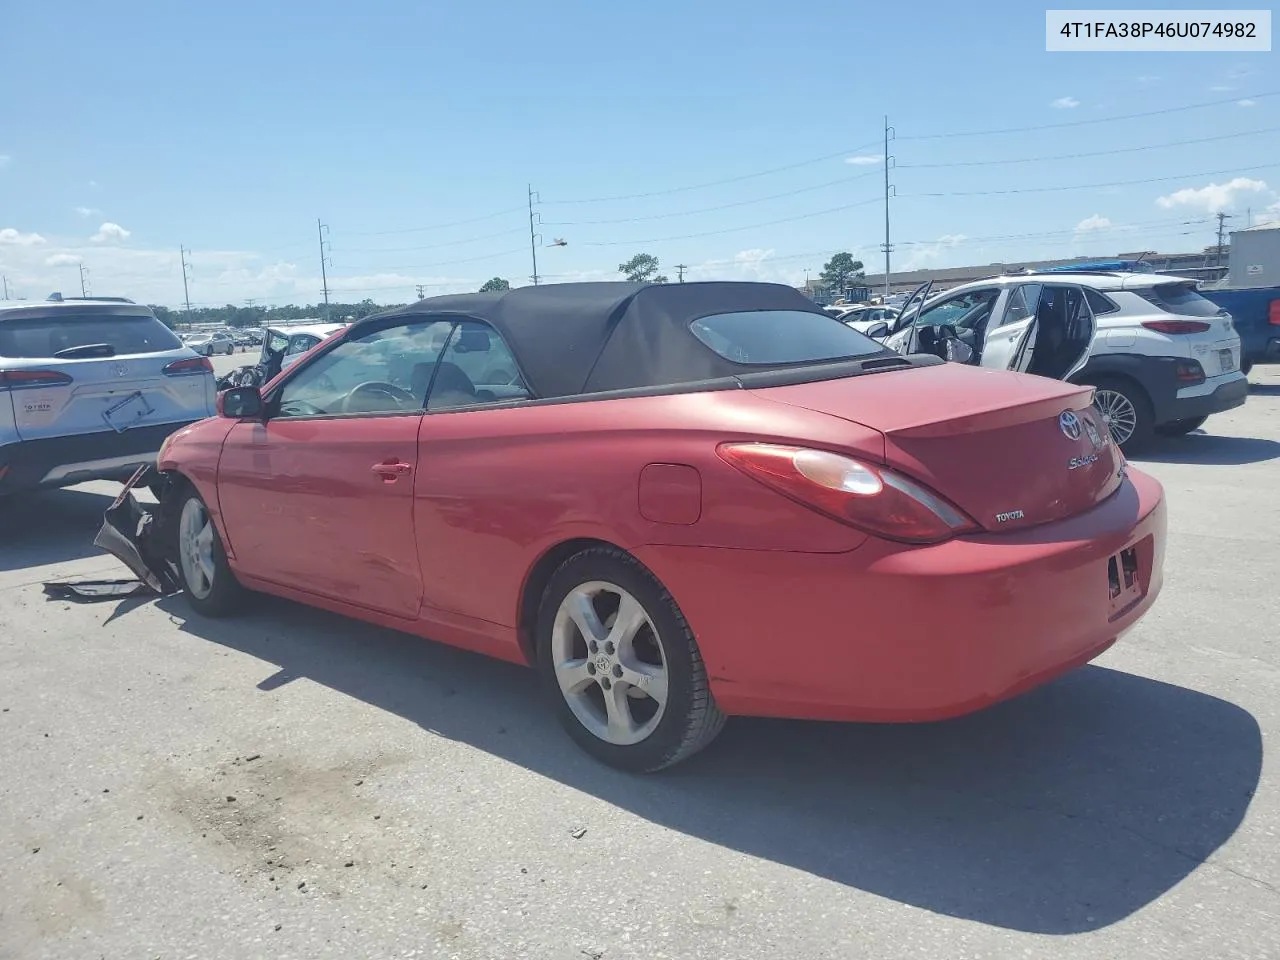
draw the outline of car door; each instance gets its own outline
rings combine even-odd
[[[916,287],[902,305],[901,310],[891,327],[891,333],[884,341],[884,345],[902,354],[910,354],[914,349],[914,315],[913,310],[923,305],[933,285],[931,280]]]
[[[219,504],[237,564],[247,575],[275,584],[408,619],[417,616],[422,600],[422,584],[414,522],[413,478],[418,466],[418,433],[436,356],[429,345],[441,329],[451,330],[453,321],[420,318],[365,326],[292,369],[266,396],[266,419],[237,423],[226,438],[219,466]]]
[[[1026,369],[1030,363],[1034,346],[1037,310],[1043,286],[1039,283],[1020,284],[1011,290],[1000,313],[988,326],[980,360],[981,366],[997,369]]]

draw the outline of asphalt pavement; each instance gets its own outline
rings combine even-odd
[[[527,671],[265,597],[242,619],[214,622],[192,616],[182,598],[81,606],[43,598],[42,580],[126,574],[91,544],[114,484],[47,493],[0,514],[0,896],[0,958],[395,958],[866,958],[1280,958],[1280,774],[1263,749],[1280,734],[1280,546],[1280,368],[1255,370],[1248,404],[1137,460],[1166,485],[1170,516],[1165,591],[1148,617],[1096,663],[1017,700],[963,720],[924,726],[862,726],[735,719],[707,753],[663,775],[632,777],[596,765],[560,733]]]

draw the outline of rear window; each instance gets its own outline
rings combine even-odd
[[[1192,286],[1184,284],[1160,284],[1151,288],[1133,290],[1138,295],[1167,313],[1197,317],[1217,317],[1221,310],[1217,305],[1200,295]]]
[[[701,342],[727,360],[745,365],[770,365],[821,362],[860,357],[881,353],[884,348],[839,320],[824,314],[801,311],[781,311],[765,310],[712,315],[692,322],[691,330]]]
[[[179,349],[182,345],[177,336],[153,316],[65,312],[53,317],[0,320],[0,356],[12,358],[52,358],[61,351],[90,345],[105,344],[113,348],[115,355],[154,353]]]

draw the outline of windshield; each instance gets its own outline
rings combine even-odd
[[[815,312],[763,310],[720,314],[702,318],[692,323],[691,330],[700,341],[724,358],[745,365],[769,365],[823,362],[867,356],[883,352],[880,345],[833,317]]]
[[[114,355],[143,354],[174,350],[183,346],[177,336],[153,316],[68,312],[52,317],[1,320],[0,325],[0,357],[21,358],[51,358],[70,349],[91,345],[105,344],[112,348]]]

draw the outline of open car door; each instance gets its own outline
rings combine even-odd
[[[923,305],[933,285],[933,281],[928,281],[915,288],[903,304],[891,334],[882,340],[884,346],[906,355],[915,351],[915,319]]]
[[[1096,332],[1096,321],[1083,288],[1069,285],[1030,283],[1019,286],[1010,292],[998,322],[988,326],[980,363],[985,367],[1018,371],[1064,380],[1080,370],[1088,358]]]

